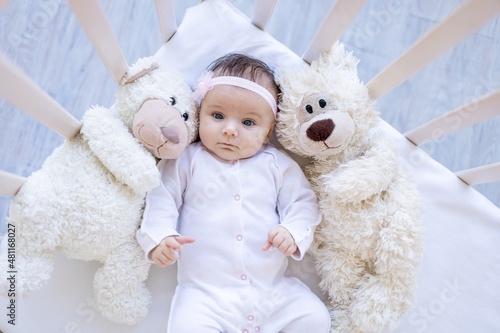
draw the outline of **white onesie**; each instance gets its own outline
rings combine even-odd
[[[274,248],[262,252],[269,231],[279,224],[287,229],[295,240],[298,250],[291,256],[300,261],[311,244],[315,228],[321,219],[315,195],[300,168],[291,158],[268,144],[251,158],[227,163],[216,158],[199,142],[189,146],[177,160],[162,160],[158,165],[162,175],[162,182],[160,186],[148,193],[142,225],[136,236],[150,262],[149,253],[164,237],[180,234],[197,239],[194,243],[184,245],[178,261],[178,283],[172,303],[168,333],[201,332],[262,332],[266,333],[289,332],[329,332],[330,320],[326,306],[301,282],[295,278],[283,277],[288,263],[285,255]]]

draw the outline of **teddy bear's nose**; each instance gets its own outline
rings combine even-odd
[[[164,137],[170,142],[176,144],[180,142],[179,136],[175,130],[169,127],[160,127],[160,130]]]
[[[308,138],[314,141],[324,141],[330,136],[333,131],[335,127],[333,120],[329,119],[323,119],[325,120],[320,120],[315,122],[307,129],[306,134]]]

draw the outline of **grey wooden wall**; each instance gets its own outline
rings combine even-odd
[[[11,0],[0,13],[0,51],[4,54],[78,119],[92,105],[111,105],[116,86],[64,0]],[[402,133],[410,129],[500,87],[500,19],[496,18],[407,81],[380,99],[376,105],[384,119]],[[455,0],[369,0],[361,12],[340,39],[360,59],[359,74],[363,81],[367,82],[464,1]],[[44,160],[64,140],[0,98],[0,169],[25,176],[40,168]],[[161,45],[162,41],[153,0],[101,0],[129,64],[141,57],[154,54]],[[428,154],[451,170],[455,171],[500,161],[500,116],[423,146]],[[279,0],[267,29],[269,33],[301,56],[335,0]],[[474,187],[500,207],[500,183],[496,182]],[[177,23],[181,22],[185,9],[196,4],[199,0],[175,0]],[[11,197],[0,196],[0,235],[5,231],[4,223]],[[251,16],[254,4],[253,0],[231,0],[241,11]]]

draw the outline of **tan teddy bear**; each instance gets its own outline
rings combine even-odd
[[[102,265],[95,274],[94,283],[96,302],[103,315],[111,320],[119,323],[136,324],[146,316],[151,296],[145,284],[150,266],[135,238],[135,234],[140,224],[145,194],[160,183],[160,177],[155,158],[176,158],[197,135],[197,124],[194,101],[191,96],[191,90],[178,73],[156,65],[154,57],[139,59],[129,70],[116,95],[116,102],[111,108],[95,107],[88,110],[83,117],[81,130],[74,138],[67,140],[48,157],[41,169],[33,173],[21,188],[11,204],[7,223],[16,228],[16,258],[12,269],[7,269],[8,263],[5,252],[2,257],[3,264],[0,275],[13,270],[17,271],[17,293],[21,297],[39,289],[50,277],[53,267],[53,254],[57,250],[75,259],[99,261]],[[0,286],[5,292],[7,279],[1,276]]]
[[[420,218],[422,208],[420,195],[407,169],[400,165],[397,147],[385,138],[375,127],[379,121],[365,86],[358,79],[356,67],[358,60],[351,54],[345,52],[342,44],[337,43],[325,54],[310,65],[298,70],[283,70],[278,76],[282,91],[277,131],[278,139],[285,148],[299,155],[310,157],[314,160],[305,170],[318,197],[323,219],[316,231],[312,252],[321,281],[320,286],[328,295],[332,317],[332,332],[370,332],[379,331],[386,325],[395,325],[403,313],[410,308],[414,294],[415,284],[422,256],[422,234]]]

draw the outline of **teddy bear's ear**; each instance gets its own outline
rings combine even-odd
[[[351,52],[346,52],[342,43],[336,42],[329,50],[322,54],[319,58],[315,60],[311,63],[311,67],[321,74],[322,71],[327,69],[332,70],[332,69],[354,71],[352,72],[357,73],[356,68],[359,61]]]
[[[152,71],[159,68],[159,66],[154,57],[146,57],[138,59],[132,66],[131,65],[124,76],[121,81],[121,85],[126,85],[133,82],[142,77],[146,75]]]
[[[124,85],[131,83],[143,76],[158,68],[159,67],[157,63],[153,63],[150,67],[142,70],[138,73],[128,78],[124,83]]]

